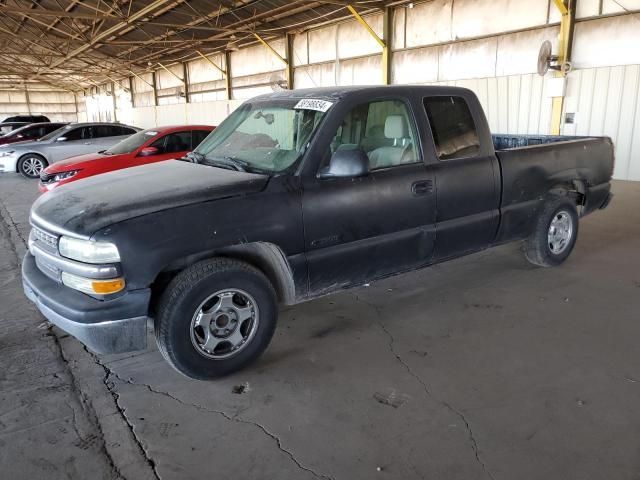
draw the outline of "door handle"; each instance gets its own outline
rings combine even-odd
[[[420,180],[422,181],[417,181],[413,183],[411,189],[414,196],[420,196],[429,194],[433,192],[433,180]]]

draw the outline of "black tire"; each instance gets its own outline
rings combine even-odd
[[[223,258],[216,258],[200,262],[182,271],[171,281],[162,295],[154,325],[155,336],[160,351],[169,364],[182,374],[188,377],[201,380],[211,379],[223,376],[244,368],[259,357],[267,347],[274,333],[277,321],[277,299],[272,285],[263,273],[247,263],[233,259]],[[197,333],[199,326],[194,328],[192,323],[197,313],[205,309],[203,303],[213,294],[226,289],[245,292],[256,305],[256,316],[251,322],[256,322],[252,336],[247,338],[236,352],[231,351],[228,358],[210,358],[202,347],[198,347]],[[216,321],[212,321],[210,328],[216,329]],[[241,328],[238,322],[237,331]],[[209,352],[212,356],[217,354]]]
[[[18,160],[17,168],[20,173],[24,176],[31,179],[38,178],[40,177],[40,172],[45,169],[49,165],[45,158],[37,154],[31,153],[23,156]]]
[[[575,202],[570,197],[560,197],[554,196],[547,200],[543,209],[538,217],[533,231],[530,237],[525,241],[524,250],[527,260],[534,265],[545,267],[550,267],[559,265],[567,259],[574,247],[578,233],[579,221]],[[566,225],[570,225],[571,229],[570,237],[565,241],[561,250],[554,251],[553,247],[557,242],[551,242],[549,237],[553,220],[558,221],[564,221]]]

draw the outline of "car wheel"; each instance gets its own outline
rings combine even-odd
[[[42,156],[35,154],[27,154],[20,158],[18,162],[18,171],[24,176],[28,178],[39,178],[40,174],[47,166],[47,162]]]
[[[528,261],[536,265],[545,267],[556,266],[564,262],[572,251],[576,241],[578,232],[578,216],[575,203],[568,197],[553,197],[545,206],[538,218],[532,235],[525,242],[525,255]]]
[[[223,258],[217,258],[197,263],[178,274],[170,283],[162,296],[155,321],[154,328],[157,344],[164,358],[180,373],[191,378],[203,380],[220,377],[241,369],[257,359],[267,347],[275,330],[277,319],[277,305],[275,292],[270,282],[262,272],[252,266],[238,260]]]

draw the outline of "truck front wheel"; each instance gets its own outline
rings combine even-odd
[[[164,357],[177,371],[190,378],[205,380],[226,375],[243,368],[259,357],[268,345],[275,330],[277,319],[277,304],[274,289],[264,274],[249,264],[234,259],[217,258],[197,263],[181,272],[170,282],[161,299],[154,325],[155,334],[159,349]]]
[[[578,216],[575,204],[569,197],[552,197],[546,204],[538,218],[533,233],[525,242],[524,250],[527,260],[533,264],[545,267],[556,266],[564,262],[570,254],[575,244],[578,232]]]

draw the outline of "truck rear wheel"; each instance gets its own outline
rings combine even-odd
[[[578,231],[578,216],[575,204],[569,197],[552,197],[546,204],[538,218],[533,233],[525,242],[525,255],[528,261],[536,265],[545,267],[556,266],[564,262],[570,254],[576,242]]]
[[[161,299],[154,327],[157,344],[164,358],[179,372],[188,377],[203,380],[220,377],[241,369],[258,358],[267,347],[274,333],[277,320],[277,304],[274,289],[264,274],[252,266],[238,260],[223,258],[217,258],[197,263],[178,274],[169,284]]]

